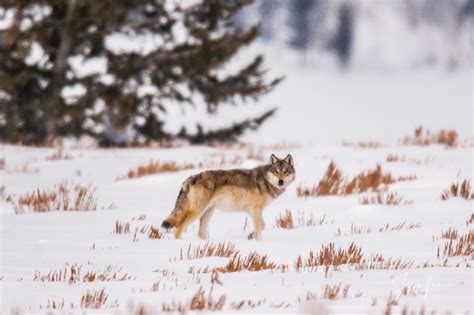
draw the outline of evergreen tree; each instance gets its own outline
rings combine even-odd
[[[239,50],[257,38],[259,30],[257,25],[244,29],[234,26],[231,19],[241,9],[254,0],[206,0],[185,6],[174,5],[172,1],[150,0],[99,1],[87,0],[3,0],[0,6],[0,19],[11,22],[0,33],[0,134],[1,140],[33,144],[50,142],[57,137],[90,134],[105,144],[167,139],[173,137],[163,129],[165,107],[183,104],[195,104],[197,99],[204,101],[210,114],[223,104],[235,104],[236,99],[256,99],[270,91],[281,79],[267,80],[262,69],[262,56],[257,56],[248,64],[232,74],[224,74],[220,71]],[[209,138],[221,140],[233,139],[247,129],[255,129],[275,111],[270,111],[260,116],[222,129],[191,136],[184,131],[178,135],[194,142],[204,142]],[[72,59],[103,62],[105,70],[80,73],[72,65]],[[150,37],[157,45],[140,51],[133,48],[133,37]],[[119,37],[131,43],[119,48],[113,47],[111,38]],[[84,91],[73,98],[63,94],[71,87]]]
[[[347,67],[349,63],[352,51],[353,33],[354,16],[353,15],[353,7],[347,3],[342,3],[338,10],[338,19],[339,23],[333,41],[333,47],[335,50],[337,56],[342,67]]]

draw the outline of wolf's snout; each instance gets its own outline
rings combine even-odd
[[[284,185],[284,181],[281,179],[279,179],[278,184],[279,186],[283,186]]]

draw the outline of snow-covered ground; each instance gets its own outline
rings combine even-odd
[[[466,224],[473,212],[472,202],[458,198],[442,201],[440,195],[451,183],[472,177],[472,148],[447,149],[438,145],[425,147],[388,144],[383,147],[367,149],[338,145],[305,145],[276,148],[263,147],[261,153],[266,159],[272,151],[280,157],[291,151],[296,163],[297,180],[282,197],[274,201],[264,212],[266,227],[261,242],[246,239],[252,227],[244,214],[216,213],[210,224],[210,243],[232,242],[243,256],[254,250],[278,264],[288,264],[288,270],[245,271],[219,274],[220,281],[213,285],[212,297],[216,300],[222,295],[227,296],[223,311],[236,313],[235,306],[244,301],[240,313],[349,313],[380,314],[386,310],[388,301],[396,301],[391,312],[400,312],[406,305],[409,310],[463,313],[472,313],[473,278],[472,257],[437,258],[437,248],[445,245],[440,233],[454,227],[461,234],[467,234],[472,225]],[[211,285],[211,273],[197,273],[198,268],[224,266],[230,258],[212,257],[179,260],[180,250],[207,243],[196,238],[197,222],[189,227],[181,240],[173,240],[171,232],[162,239],[151,239],[145,234],[135,233],[135,229],[153,225],[157,228],[173,207],[181,183],[186,177],[199,171],[195,169],[117,181],[117,177],[126,173],[129,169],[153,159],[179,162],[218,162],[224,154],[230,160],[239,155],[243,160],[232,167],[252,167],[262,162],[248,158],[249,148],[225,148],[191,147],[164,149],[67,149],[63,151],[73,158],[66,160],[46,160],[56,150],[3,145],[1,153],[6,162],[0,176],[8,194],[17,195],[40,188],[50,188],[63,181],[96,186],[99,211],[33,213],[15,214],[10,203],[2,202],[0,233],[2,241],[0,275],[2,313],[18,307],[23,313],[45,313],[48,304],[64,302],[63,311],[73,306],[76,312],[81,312],[81,297],[86,291],[103,289],[108,298],[100,310],[86,310],[98,313],[127,313],[142,307],[148,310],[161,311],[163,304],[188,303],[201,286],[208,296]],[[319,181],[332,159],[348,177],[373,167],[378,163],[396,177],[415,173],[418,179],[391,184],[388,189],[414,202],[408,206],[360,205],[361,195],[297,198],[296,189],[300,184],[311,185]],[[324,268],[296,270],[294,264],[298,254],[307,259],[310,250],[316,251],[332,242],[338,247],[347,248],[352,242],[361,248],[365,258],[369,259],[372,254],[413,263],[408,269],[358,270],[348,265],[326,272]],[[88,271],[101,272],[110,264],[119,277],[129,275],[126,280],[81,282],[69,284],[67,280],[56,282],[34,280],[35,273],[42,275],[65,269],[66,265],[82,265],[81,277]],[[320,225],[285,229],[275,227],[276,218],[288,208],[297,219],[299,212],[325,221]],[[333,300],[324,298],[324,287],[342,284],[339,296]],[[130,234],[114,234],[116,220],[130,224]],[[386,162],[389,153],[406,157],[404,162]],[[341,292],[347,284],[349,288],[345,298]],[[362,231],[351,233],[351,225]],[[99,209],[112,204],[114,209]],[[402,228],[390,230],[400,224]],[[308,292],[313,299],[307,301]]]

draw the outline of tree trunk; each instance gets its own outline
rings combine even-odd
[[[58,117],[58,110],[62,103],[61,98],[61,92],[64,85],[63,84],[67,67],[68,58],[70,54],[72,44],[71,33],[71,21],[74,9],[76,4],[76,0],[67,0],[67,11],[64,20],[60,23],[59,38],[59,45],[54,63],[53,74],[49,86],[49,92],[45,100],[46,117],[46,144],[49,145],[53,144],[56,137],[56,120]]]

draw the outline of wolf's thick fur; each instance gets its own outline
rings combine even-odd
[[[285,159],[279,159],[272,154],[269,164],[251,169],[217,170],[208,171],[192,176],[185,180],[177,198],[175,207],[171,214],[162,222],[162,227],[167,228],[176,227],[175,237],[179,238],[186,227],[199,217],[200,221],[198,236],[203,239],[207,237],[207,226],[215,208],[227,211],[248,211],[251,215],[254,227],[254,236],[260,241],[264,223],[262,217],[262,212],[265,206],[284,192],[286,187],[294,181],[295,173],[292,156],[288,155]]]

